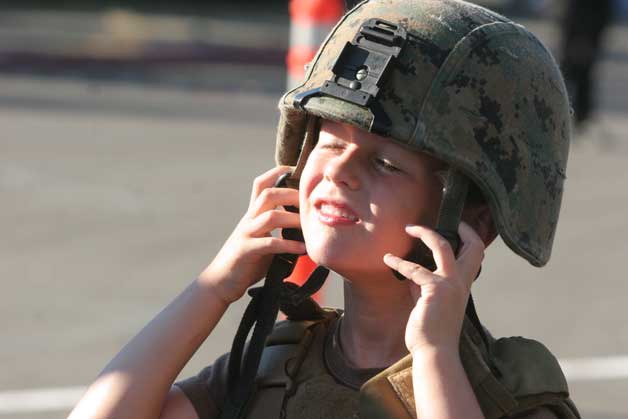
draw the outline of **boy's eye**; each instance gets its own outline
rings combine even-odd
[[[401,170],[393,164],[387,160],[382,158],[376,158],[375,160],[375,164],[383,170],[389,172],[400,172]]]
[[[339,149],[343,146],[339,143],[331,142],[319,142],[317,145],[318,148],[327,149]]]

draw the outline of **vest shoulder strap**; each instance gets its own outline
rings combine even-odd
[[[462,363],[486,419],[503,418],[541,406],[546,406],[562,419],[575,419],[580,417],[574,405],[569,399],[567,383],[556,359],[546,347],[537,341],[517,337],[498,339],[489,338],[489,347],[485,345],[479,333],[467,319],[464,324],[460,342],[460,352]],[[365,419],[395,418],[404,419],[416,418],[416,412],[412,381],[412,357],[409,355],[368,381],[361,389],[360,402],[360,418]]]
[[[325,314],[323,318],[315,320],[286,320],[277,323],[266,341],[266,346],[263,351],[255,383],[255,393],[247,408],[246,418],[279,418],[285,406],[285,402],[296,390],[295,379],[313,341],[316,333],[324,333],[326,327],[320,328],[316,326],[322,323],[328,324],[333,319],[339,315],[338,310],[324,309]]]

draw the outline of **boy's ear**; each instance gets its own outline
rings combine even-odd
[[[462,215],[462,220],[471,226],[483,241],[485,246],[488,247],[494,240],[497,236],[497,232],[490,209],[487,204],[483,204],[479,205],[475,205],[465,208]]]

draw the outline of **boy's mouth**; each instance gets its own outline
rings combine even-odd
[[[356,213],[347,205],[338,201],[322,200],[317,200],[314,205],[316,209],[319,220],[325,224],[329,225],[350,224],[356,223],[359,219]]]

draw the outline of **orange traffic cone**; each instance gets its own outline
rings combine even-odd
[[[303,80],[305,72],[304,68],[314,57],[321,43],[343,14],[345,5],[343,0],[290,0],[291,31],[290,36],[290,47],[286,59],[288,77],[287,82],[289,89],[298,86]]]

